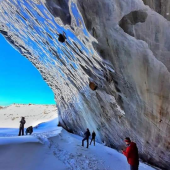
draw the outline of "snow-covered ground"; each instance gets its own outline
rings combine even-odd
[[[9,130],[8,127],[17,127],[10,124],[9,125],[4,123],[3,126],[7,128],[0,129],[0,133],[2,137],[0,137],[0,170],[68,170],[130,170],[125,157],[120,153],[116,151],[101,144],[96,143],[96,146],[91,145],[88,149],[81,146],[81,142],[82,138],[76,135],[71,134],[66,131],[60,127],[56,126],[58,121],[56,116],[54,119],[48,121],[37,126],[37,128],[34,128],[34,133],[30,136],[25,136],[17,137],[18,129],[14,128]],[[11,120],[17,125],[18,121],[17,118],[13,120],[10,118],[15,116],[21,117],[21,115],[17,114],[21,112],[15,112],[15,114],[11,112],[9,112],[13,115],[8,115],[8,121]],[[36,115],[41,115],[43,114],[33,112],[29,114],[35,116],[28,117],[25,119],[29,118],[29,122],[34,124]],[[139,170],[154,170],[154,169],[140,162],[140,166]],[[0,121],[0,126],[3,119],[7,117],[6,115],[2,116],[1,114]],[[48,112],[51,116],[48,117],[53,117],[52,114]],[[41,119],[43,123],[47,117],[45,119]],[[57,111],[53,114],[57,115]],[[9,137],[3,137],[8,135]],[[37,112],[37,109],[34,110]],[[33,118],[33,120],[30,119]]]

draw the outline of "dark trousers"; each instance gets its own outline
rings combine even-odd
[[[24,133],[24,127],[20,127],[19,130],[19,135],[17,136],[21,136],[21,132],[23,137]]]
[[[87,140],[87,149],[89,145],[89,139],[90,138],[86,137],[82,140],[82,146],[84,146],[84,141]]]
[[[132,166],[131,164],[130,166],[130,170],[138,170],[138,165]]]
[[[94,147],[95,145],[95,138],[92,138],[90,144],[90,146],[93,140],[94,142]]]

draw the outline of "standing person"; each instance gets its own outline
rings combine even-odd
[[[130,170],[138,170],[139,164],[138,147],[137,149],[136,143],[132,142],[131,141],[129,137],[127,137],[125,138],[125,142],[127,146],[127,148],[121,152],[123,152],[123,153],[127,158],[127,160],[130,165]]]
[[[82,146],[84,146],[84,141],[87,140],[87,149],[89,145],[89,138],[91,134],[90,133],[89,129],[87,127],[87,130],[84,134],[85,137],[84,138],[82,141]]]
[[[26,117],[22,117],[20,123],[19,131],[19,135],[17,136],[21,136],[21,131],[22,133],[22,137],[24,134],[24,124],[26,123],[25,118]]]
[[[95,145],[95,138],[96,134],[93,130],[92,137],[90,144],[90,146],[93,140],[94,142],[94,147]]]

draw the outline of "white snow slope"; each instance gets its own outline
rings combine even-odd
[[[20,121],[22,116],[25,117],[26,121],[25,127],[34,126],[38,125],[37,124],[51,120],[57,117],[57,109],[55,105],[46,105],[24,104],[14,104],[7,107],[1,107],[0,110],[0,128],[18,128],[19,126],[19,121]]]
[[[1,136],[11,136],[9,137],[0,137],[0,170],[68,170],[129,170],[129,169],[125,156],[118,152],[101,144],[96,143],[96,146],[90,145],[89,149],[81,146],[81,142],[82,138],[78,136],[69,133],[60,127],[56,127],[57,119],[56,117],[55,119],[41,124],[34,129],[34,133],[30,136],[25,136],[17,137],[18,129],[14,129],[10,131],[7,129],[1,129]],[[140,166],[139,170],[154,170],[154,168],[148,166],[140,162]],[[9,135],[5,135],[6,132]],[[12,125],[9,125],[10,128]],[[11,116],[15,116],[14,114]]]

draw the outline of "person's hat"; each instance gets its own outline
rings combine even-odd
[[[129,137],[126,137],[124,141],[127,142],[131,142],[131,141]]]

